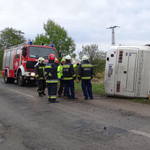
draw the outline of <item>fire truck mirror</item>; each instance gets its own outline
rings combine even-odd
[[[27,55],[27,47],[23,47],[23,52],[22,53],[23,57],[26,57]]]

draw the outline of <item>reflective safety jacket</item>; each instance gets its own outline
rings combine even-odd
[[[78,63],[76,64],[75,65],[74,63],[73,68],[75,68],[80,64]]]
[[[65,60],[67,61],[66,62],[63,66],[63,79],[66,80],[72,80],[76,78],[76,76],[74,72],[73,66],[70,61]]]
[[[43,64],[38,63],[35,67],[35,76],[37,80],[41,79],[39,80],[45,80],[44,71],[45,65]]]
[[[54,60],[49,60],[49,61],[45,67],[45,73],[44,71],[45,75],[46,83],[57,83],[58,82],[57,71],[57,67],[55,65]]]
[[[93,68],[92,64],[90,64],[88,60],[84,60],[82,64],[80,64],[78,72],[78,78],[79,80],[83,79],[84,80],[88,80],[93,78]]]
[[[58,79],[62,79],[63,75],[63,64],[61,63],[57,68],[57,73]]]

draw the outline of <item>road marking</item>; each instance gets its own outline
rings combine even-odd
[[[8,89],[12,91],[20,94],[23,95],[33,98],[35,96],[30,95],[20,92],[16,91],[12,89]]]
[[[140,131],[134,130],[130,130],[130,132],[144,136],[150,138],[150,134]]]

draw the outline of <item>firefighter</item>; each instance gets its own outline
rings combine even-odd
[[[44,58],[42,57],[41,56],[38,60],[38,64],[35,65],[35,75],[37,82],[37,90],[39,94],[39,97],[44,97],[42,96],[47,94],[44,93],[46,85],[45,81],[44,70],[45,65],[44,64]]]
[[[76,74],[75,76],[73,65],[71,63],[71,59],[70,55],[68,55],[65,57],[66,61],[66,62],[63,66],[63,78],[65,81],[65,90],[68,98],[74,99],[78,99],[75,97],[74,86],[74,81],[76,78]],[[69,88],[70,88],[71,94],[70,96],[69,92]]]
[[[45,67],[45,75],[48,91],[48,101],[52,103],[57,103],[60,101],[56,101],[57,85],[58,81],[57,74],[57,67],[56,67],[54,62],[55,58],[55,55],[54,54],[50,54],[49,57],[49,61]]]
[[[58,67],[57,70],[57,75],[60,82],[60,86],[58,92],[58,97],[61,97],[61,95],[64,88],[64,97],[66,95],[65,92],[65,82],[63,78],[63,64],[67,63],[66,62],[65,58],[62,58],[61,63]]]
[[[85,100],[88,100],[88,94],[91,100],[93,99],[92,88],[91,80],[93,77],[93,68],[92,64],[89,63],[88,58],[85,54],[82,58],[82,61],[84,61],[80,64],[78,72],[78,77],[79,83],[81,79],[82,80],[82,84],[81,82],[83,92],[84,94]]]
[[[58,67],[59,66],[58,61],[58,59],[56,57],[54,61],[55,63],[55,67]]]

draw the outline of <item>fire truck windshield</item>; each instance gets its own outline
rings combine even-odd
[[[57,57],[56,52],[56,50],[54,49],[49,48],[41,47],[30,46],[29,49],[29,56],[30,58],[34,58],[45,57],[43,58],[48,59],[48,57],[50,54],[54,54],[55,56],[56,57]]]

